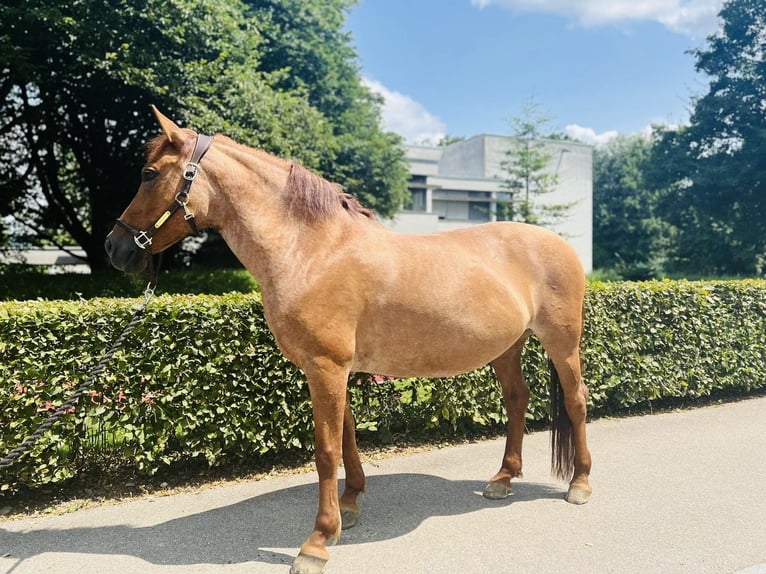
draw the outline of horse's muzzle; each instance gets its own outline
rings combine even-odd
[[[150,255],[149,251],[140,249],[136,244],[132,237],[118,233],[116,236],[114,230],[107,235],[104,246],[107,254],[112,265],[119,270],[129,273],[139,273],[145,270],[148,264]]]

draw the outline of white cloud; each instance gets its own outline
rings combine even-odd
[[[575,124],[566,125],[564,133],[572,139],[598,147],[606,145],[621,135],[635,136],[639,135],[646,138],[651,138],[654,133],[656,127],[662,127],[669,130],[677,130],[682,124],[665,121],[658,121],[647,125],[642,129],[635,132],[619,132],[615,130],[609,130],[598,134],[593,128],[585,127]]]
[[[565,127],[565,134],[574,139],[589,144],[597,146],[605,145],[605,144],[619,136],[618,132],[613,130],[608,131],[598,134],[594,129],[577,125],[578,124],[570,124]]]
[[[384,101],[382,108],[382,117],[384,129],[400,134],[409,144],[427,144],[434,145],[447,134],[446,124],[439,118],[430,113],[423,105],[404,94],[389,89],[379,82],[365,78],[362,83],[371,91],[382,96]]]
[[[657,22],[675,32],[695,37],[704,37],[715,32],[718,27],[717,15],[725,0],[471,0],[472,4],[480,8],[495,5],[522,12],[532,12],[557,14],[573,20],[581,25],[590,26],[652,21]]]

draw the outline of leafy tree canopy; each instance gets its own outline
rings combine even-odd
[[[660,133],[653,154],[653,167],[649,179],[656,188],[666,187],[670,190],[660,208],[679,232],[672,251],[670,264],[680,271],[696,273],[761,274],[766,266],[766,236],[763,232],[763,223],[766,219],[766,33],[766,4],[761,0],[728,0],[719,15],[723,28],[708,39],[707,46],[694,51],[697,70],[709,76],[709,90],[694,101],[689,126],[676,130],[666,130]]]
[[[345,187],[383,215],[391,215],[406,196],[407,173],[399,138],[379,128],[379,101],[361,85],[353,47],[343,25],[351,0],[273,0],[249,4],[236,0],[75,0],[65,3],[48,0],[4,1],[0,14],[0,213],[12,217],[16,237],[32,243],[77,243],[85,249],[92,268],[104,267],[103,236],[135,192],[144,143],[158,132],[148,104],[153,103],[182,124],[207,132],[223,132],[238,140],[299,161]]]
[[[593,258],[595,267],[614,269],[622,276],[629,279],[645,279],[659,274],[664,260],[667,237],[670,231],[657,210],[659,193],[647,185],[645,176],[652,158],[652,140],[648,136],[637,134],[629,136],[621,136],[595,149],[593,164]]]

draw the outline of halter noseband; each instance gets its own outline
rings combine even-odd
[[[184,181],[181,189],[176,195],[172,203],[149,229],[141,231],[135,228],[118,218],[115,222],[133,235],[135,244],[143,250],[151,246],[153,237],[167,220],[181,207],[184,211],[184,218],[189,224],[194,234],[198,233],[194,215],[187,207],[190,188],[193,181],[197,175],[200,161],[208,150],[211,145],[213,137],[202,134],[198,134],[191,160],[186,164],[183,174]]]

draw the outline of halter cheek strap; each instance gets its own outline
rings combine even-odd
[[[189,193],[192,183],[199,171],[199,164],[211,145],[213,137],[202,134],[198,134],[191,160],[186,164],[183,174],[184,181],[181,189],[176,195],[173,202],[163,213],[150,228],[142,231],[135,228],[120,219],[115,222],[132,234],[136,245],[143,250],[151,246],[153,237],[170,217],[181,207],[184,211],[184,218],[189,224],[194,234],[199,233],[195,220],[195,216],[188,208]]]

